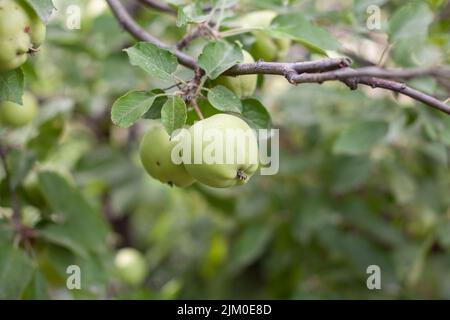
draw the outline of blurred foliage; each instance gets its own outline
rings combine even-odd
[[[273,176],[255,176],[248,185],[227,190],[219,190],[196,185],[186,189],[170,188],[146,175],[137,157],[138,142],[145,131],[146,119],[128,130],[112,126],[109,114],[112,102],[125,92],[165,86],[130,65],[123,49],[133,44],[133,39],[121,29],[102,1],[77,1],[82,9],[81,30],[67,30],[63,13],[74,0],[53,1],[61,14],[53,18],[48,28],[48,39],[37,56],[26,63],[27,86],[40,99],[40,115],[32,125],[13,131],[0,127],[0,137],[15,149],[7,157],[18,192],[22,215],[19,231],[12,218],[12,204],[4,173],[0,168],[0,298],[52,299],[89,298],[160,299],[195,298],[274,298],[297,299],[326,298],[450,298],[450,118],[416,102],[381,91],[363,88],[352,92],[340,83],[291,87],[283,78],[265,76],[257,93],[271,113],[275,128],[280,128],[280,172]],[[386,49],[388,37],[395,42],[385,54],[386,66],[401,67],[429,64],[450,64],[449,2],[440,0],[420,1],[407,8],[405,1],[299,1],[241,1],[238,12],[269,8],[282,12],[300,11],[332,31],[343,47],[369,59]],[[118,247],[135,247],[144,254],[149,270],[145,284],[131,288],[121,282],[114,273],[113,256]],[[176,27],[174,18],[135,6],[134,1],[127,1],[138,21],[155,35],[172,44],[183,36],[185,29]],[[365,27],[366,9],[369,4],[380,4],[383,18],[382,30],[370,31]],[[66,267],[74,264],[80,266],[82,273],[82,290],[66,290]],[[368,290],[366,268],[373,264],[381,266],[382,290]],[[440,97],[449,94],[431,78],[413,81],[414,86]],[[400,31],[416,22],[420,23],[422,34]],[[295,59],[306,50],[297,44],[288,59]],[[394,17],[395,21],[390,30],[385,22]],[[248,34],[237,37],[246,45]],[[413,11],[405,22],[405,10]],[[314,54],[306,53],[305,59],[316,58]],[[18,235],[26,236],[18,246]],[[287,2],[293,6],[289,9],[281,5]],[[179,69],[180,77],[188,71]]]

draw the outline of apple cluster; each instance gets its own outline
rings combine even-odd
[[[235,148],[236,155],[231,161],[223,162],[212,162],[204,161],[200,163],[193,161],[183,162],[178,164],[173,161],[173,150],[182,139],[186,143],[186,136],[175,139],[171,138],[161,123],[154,123],[143,137],[140,147],[140,156],[142,164],[149,175],[164,183],[181,187],[186,187],[196,182],[215,188],[226,188],[238,185],[246,184],[258,168],[258,145],[256,136],[246,122],[237,116],[226,114],[217,114],[197,122],[186,131],[190,138],[187,143],[190,150],[195,150],[197,145],[201,146],[202,152],[212,144],[211,139],[222,139],[223,145],[229,144],[234,146],[239,142],[246,141],[242,148]],[[196,131],[206,132],[211,129],[220,134],[210,138],[206,135],[196,135]],[[227,134],[230,130],[236,132],[235,136],[231,137]],[[252,132],[246,136],[245,132]],[[225,141],[232,138],[234,141]]]
[[[0,0],[0,73],[16,69],[26,62],[29,53],[34,53],[44,41],[46,33],[46,28],[39,18],[34,10],[23,0]],[[24,93],[22,100],[24,105],[20,105],[11,101],[0,101],[0,121],[2,125],[15,128],[21,127],[31,122],[37,113],[37,100],[29,93]]]

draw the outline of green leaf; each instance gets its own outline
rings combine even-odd
[[[219,85],[210,90],[207,97],[212,106],[221,111],[228,112],[242,113],[242,104],[239,98],[230,90],[223,86]]]
[[[185,125],[187,117],[187,112],[186,105],[183,99],[179,96],[175,96],[169,98],[163,106],[161,112],[161,117],[162,123],[169,134],[170,135],[176,130],[181,128]]]
[[[0,245],[0,299],[19,299],[23,291],[29,282],[33,274],[33,268],[32,261],[24,251],[18,248],[14,248],[11,244],[5,243]]]
[[[357,16],[364,16],[366,13],[369,6],[374,5],[381,7],[383,4],[387,2],[387,0],[354,0],[353,3],[353,10]]]
[[[111,117],[114,124],[121,127],[126,128],[131,126],[145,114],[150,108],[154,102],[156,97],[154,93],[150,92],[140,91],[130,91],[118,99],[116,101],[112,106]]]
[[[243,104],[242,115],[249,125],[254,129],[270,129],[271,125],[271,118],[269,113],[259,100],[253,99],[244,99]]]
[[[445,145],[450,146],[450,116],[445,116],[443,120],[442,118],[442,126],[440,132],[440,136],[442,143],[447,144]]]
[[[300,13],[288,13],[290,14],[279,15],[272,20],[270,28],[267,30],[272,36],[279,37],[287,37],[300,43],[306,47],[316,52],[325,54],[325,50],[337,50],[340,46],[339,42],[325,29],[319,27],[308,21],[304,15]]]
[[[0,73],[0,101],[11,101],[17,103],[21,105],[22,103],[22,99],[24,87],[24,75],[22,69],[19,68],[14,70]]]
[[[384,122],[378,121],[367,121],[365,122],[360,122],[352,125],[342,132],[336,141],[333,148],[333,153],[356,155],[367,153],[372,150],[375,145],[381,141],[386,134],[389,126]]]
[[[373,164],[368,156],[352,157],[344,156],[346,157],[338,157],[337,161],[329,164],[334,166],[332,167],[339,169],[333,170],[331,179],[332,185],[332,190],[339,193],[346,192],[353,190],[360,187],[369,179],[373,169]]]
[[[436,232],[437,242],[438,240],[439,244],[447,250],[449,250],[450,246],[450,219],[446,219],[442,221],[442,222],[438,224]]]
[[[43,122],[39,127],[37,136],[28,141],[27,147],[34,151],[37,157],[41,160],[47,157],[54,149],[57,145],[59,140],[60,139],[64,129],[64,121],[63,116],[60,114]]]
[[[47,291],[48,288],[46,280],[44,276],[40,271],[36,270],[35,271],[31,280],[22,294],[21,299],[28,300],[49,299],[49,297]]]
[[[178,65],[176,57],[168,50],[160,48],[153,44],[144,42],[139,42],[132,47],[125,49],[129,57],[131,64],[139,67],[151,75],[151,76],[161,80],[168,81],[172,80],[173,75]]]
[[[11,182],[13,188],[16,188],[22,181],[25,178],[35,162],[35,156],[32,152],[26,151],[22,151],[14,150],[10,155]]]
[[[413,39],[416,41],[421,38],[425,38],[428,32],[428,28],[433,19],[433,14],[426,3],[422,2],[413,2],[407,4],[396,11],[390,19],[389,22],[389,35],[391,41],[396,41],[402,39]]]
[[[41,20],[45,23],[47,22],[51,15],[54,9],[54,4],[53,6],[52,0],[25,0],[35,11]]]
[[[161,111],[162,107],[168,99],[166,95],[160,95],[165,93],[164,92],[164,91],[160,89],[155,89],[151,91],[151,92],[159,96],[157,96],[149,110],[145,113],[143,117],[146,119],[160,119],[161,117]]]
[[[232,45],[227,42],[223,41],[215,41],[209,43],[203,48],[203,52],[199,55],[198,63],[203,70],[205,70],[207,76],[211,79],[215,79],[222,73],[236,64],[243,61],[243,56],[241,50],[237,44]]]
[[[179,7],[178,10],[177,20],[176,23],[177,27],[181,27],[187,24],[188,23],[199,23],[204,22],[208,19],[209,15],[204,14],[203,8],[203,4],[200,2],[193,2],[183,7]]]
[[[414,180],[401,166],[395,165],[397,166],[392,165],[392,167],[387,173],[385,177],[386,183],[391,190],[398,204],[405,204],[410,203],[416,196],[416,185]]]
[[[40,231],[40,235],[48,240],[65,247],[82,256],[86,256],[88,252],[100,253],[105,251],[106,237],[108,232],[108,228],[99,212],[94,209],[78,188],[73,185],[64,177],[60,174],[52,171],[41,171],[38,176],[41,190],[54,213],[60,215],[58,223],[45,225]]]
[[[260,257],[269,242],[272,230],[264,225],[251,225],[244,229],[235,241],[231,251],[230,260],[230,267],[233,272],[235,272],[247,266]]]

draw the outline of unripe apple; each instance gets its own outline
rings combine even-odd
[[[29,123],[33,120],[36,115],[38,111],[38,104],[35,98],[29,93],[25,92],[22,98],[23,100],[23,106],[10,101],[4,101],[0,103],[0,122],[5,125],[16,128],[21,127]]]
[[[7,71],[17,68],[25,62],[27,58],[27,52],[31,46],[29,34],[27,34],[29,19],[26,13],[18,2],[11,0],[0,0],[0,71]]]
[[[287,54],[291,44],[291,40],[283,38],[284,39],[273,38],[264,32],[262,31],[253,31],[253,35],[255,36],[255,41],[250,48],[250,52],[256,60],[272,61],[284,58]],[[277,16],[276,12],[269,10],[258,11],[252,12],[243,17],[241,24],[244,28],[265,28],[270,26],[272,20]]]
[[[432,232],[437,225],[438,224],[438,220],[435,213],[428,209],[421,209],[407,224],[407,229],[410,234],[415,237],[420,238],[424,237]]]
[[[0,40],[0,71],[7,71],[15,69],[19,67],[26,62],[30,45],[29,38],[26,34],[19,33],[14,40]]]
[[[184,136],[185,144],[190,146],[187,154],[183,154],[184,164],[188,173],[198,181],[211,187],[224,188],[247,183],[258,167],[258,148],[256,135],[245,121],[236,116],[228,114],[217,114],[196,123],[187,130],[189,134]],[[187,142],[186,143],[186,139],[191,139]]]
[[[45,26],[31,7],[23,0],[0,0],[0,71],[9,71],[17,68],[27,60],[27,55],[30,49],[39,47],[45,39]]]
[[[147,274],[148,270],[146,262],[144,258],[140,252],[133,248],[121,248],[117,253],[115,257],[114,262],[117,273],[121,280],[130,285],[136,286],[142,284]]]
[[[21,6],[26,13],[28,17],[28,24],[27,33],[29,34],[31,42],[33,48],[37,48],[44,42],[46,34],[46,26],[42,22],[35,12],[27,3],[21,0],[19,2]]]
[[[213,82],[215,83],[213,84],[222,85],[233,91],[239,98],[244,98],[252,96],[256,88],[257,84],[257,75],[244,75],[242,76],[233,77],[229,76],[221,76]],[[243,63],[251,63],[255,62],[251,54],[244,50],[242,50],[243,56]]]
[[[40,47],[44,41],[45,40],[46,32],[46,28],[39,18],[36,17],[35,19],[31,20],[30,28],[30,32],[31,42],[33,46],[35,49]]]
[[[140,147],[140,156],[142,164],[149,175],[164,183],[181,187],[185,187],[191,185],[195,181],[187,172],[183,165],[184,164],[175,164],[172,159],[171,153],[173,148],[178,143],[175,141],[171,141],[170,137],[161,123],[154,123],[143,137]]]

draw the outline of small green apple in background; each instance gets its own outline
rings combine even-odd
[[[117,273],[121,280],[130,285],[136,286],[142,284],[142,283],[147,275],[148,270],[146,262],[143,256],[140,252],[133,248],[121,248],[116,254],[114,261],[114,263]]]
[[[6,71],[15,69],[25,63],[27,59],[28,52],[39,47],[45,39],[46,28],[31,7],[23,0],[0,0],[0,71]]]
[[[25,92],[22,98],[23,100],[23,106],[10,101],[6,101],[0,102],[0,122],[4,125],[16,128],[21,127],[29,123],[33,120],[36,115],[38,111],[38,104],[36,100],[33,95],[28,92]]]
[[[417,238],[422,238],[428,235],[435,229],[438,224],[438,219],[435,213],[428,209],[422,209],[416,208],[420,210],[412,216],[411,220],[407,222],[406,227],[407,231],[413,236]]]
[[[256,136],[245,121],[236,116],[228,114],[217,114],[195,123],[188,131],[191,138],[190,145],[190,163],[183,162],[187,172],[199,182],[212,187],[223,188],[246,184],[258,168],[258,146]],[[194,154],[198,141],[196,141],[196,132],[206,132],[211,129],[220,134],[221,144],[224,148],[223,153],[225,157],[227,145],[235,146],[233,161],[229,163],[206,163],[204,158],[202,163],[194,163]],[[202,140],[199,145],[200,145],[204,154],[207,147],[208,149],[211,142],[207,135],[201,134]],[[236,133],[232,136],[226,134],[228,129]],[[236,147],[243,143],[244,148]],[[240,159],[244,161],[237,161]]]
[[[255,41],[250,48],[250,52],[256,60],[273,61],[283,59],[287,54],[291,44],[291,40],[283,38],[284,39],[273,38],[263,31],[256,30],[252,32],[255,37]],[[277,13],[270,10],[264,10],[252,12],[242,18],[241,23],[242,27],[247,28],[265,28],[270,26],[272,20],[276,17]]]
[[[212,83],[219,85],[223,85],[232,91],[240,98],[244,98],[252,96],[256,88],[257,84],[257,75],[245,75],[236,77],[226,76],[221,76]],[[255,62],[251,54],[244,50],[242,50],[243,56],[243,63],[251,63]]]
[[[171,141],[170,137],[161,123],[155,122],[146,133],[143,138],[140,145],[140,157],[143,165],[148,174],[162,182],[171,185],[175,185],[181,187],[186,187],[190,185],[195,181],[187,172],[183,164],[174,164],[171,155],[173,147],[178,143],[175,141]]]

